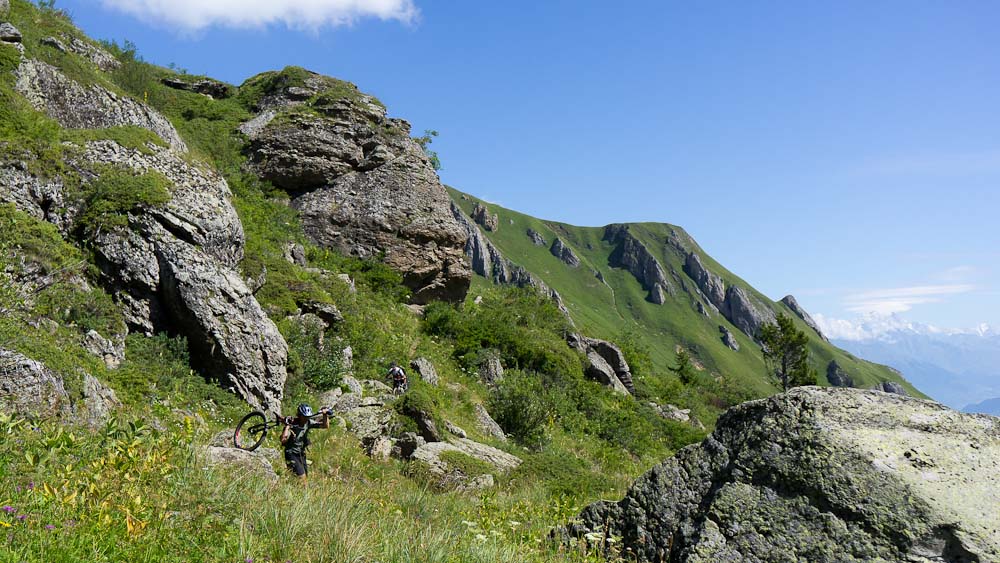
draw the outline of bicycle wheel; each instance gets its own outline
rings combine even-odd
[[[252,451],[258,448],[266,436],[267,430],[267,420],[265,414],[259,411],[254,411],[243,417],[238,424],[234,433],[234,444],[236,448],[242,449],[248,451]]]

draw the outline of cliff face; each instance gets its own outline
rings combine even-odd
[[[764,400],[745,403],[728,411],[719,421],[716,430],[701,444],[689,446],[640,477],[620,502],[600,502],[590,506],[563,533],[594,538],[615,537],[645,561],[718,562],[798,560],[816,562],[870,561],[971,563],[1000,560],[1000,515],[996,510],[1000,495],[1000,425],[995,417],[962,414],[932,402],[873,391],[805,387]]]

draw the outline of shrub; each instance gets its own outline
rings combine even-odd
[[[78,225],[85,233],[93,235],[100,232],[124,228],[128,223],[127,214],[141,207],[153,207],[163,205],[171,199],[170,189],[172,182],[158,172],[149,172],[138,174],[130,170],[114,167],[102,167],[99,177],[84,187],[84,210],[79,219]]]
[[[512,436],[522,445],[539,450],[547,441],[545,434],[547,422],[553,418],[552,406],[538,376],[533,374],[511,370],[506,373],[504,378],[490,395],[488,403],[489,412],[506,433]]]

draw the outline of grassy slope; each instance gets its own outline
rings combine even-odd
[[[577,325],[588,334],[613,340],[630,329],[649,349],[654,365],[654,375],[640,382],[640,390],[662,398],[696,400],[683,405],[698,410],[702,407],[694,396],[669,397],[671,386],[657,380],[673,378],[666,369],[673,364],[675,347],[681,346],[689,350],[721,385],[720,393],[725,402],[773,394],[778,389],[768,380],[759,347],[721,315],[705,318],[696,311],[693,300],[672,280],[671,270],[683,278],[684,254],[664,242],[672,234],[701,256],[707,268],[723,278],[727,285],[735,284],[748,289],[753,296],[773,310],[793,317],[800,329],[811,335],[810,346],[812,365],[820,375],[820,382],[825,384],[826,365],[834,359],[854,378],[858,387],[869,387],[880,381],[899,381],[914,395],[923,396],[899,375],[886,367],[858,359],[821,339],[782,303],[772,301],[712,259],[679,227],[658,223],[634,223],[629,230],[654,253],[677,290],[662,306],[646,301],[647,292],[632,275],[625,270],[608,266],[613,245],[602,240],[604,228],[580,227],[541,220],[482,201],[499,217],[499,229],[484,234],[510,259],[534,273],[561,294]],[[583,263],[577,268],[571,268],[549,253],[549,246],[556,236],[572,247]],[[737,353],[720,342],[719,324],[727,327],[741,345]],[[479,199],[452,189],[453,200],[468,213]],[[548,246],[535,246],[525,234],[529,227],[546,237]],[[595,277],[594,271],[603,273],[607,286]],[[700,397],[714,402],[709,394]]]

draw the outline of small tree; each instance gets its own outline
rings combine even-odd
[[[769,370],[780,383],[783,390],[787,391],[790,387],[816,384],[817,376],[815,371],[809,366],[808,361],[809,356],[807,347],[809,339],[805,332],[796,329],[791,318],[783,314],[778,314],[775,324],[769,324],[762,327],[759,333],[764,358]]]
[[[439,135],[438,131],[429,129],[424,131],[424,136],[416,137],[414,139],[420,146],[430,161],[435,170],[441,170],[441,163],[437,153],[429,148],[429,145],[433,142],[433,138]]]
[[[675,358],[676,366],[667,368],[676,375],[684,385],[690,385],[695,381],[696,375],[695,369],[691,361],[690,356],[686,350],[682,349],[676,352]]]

